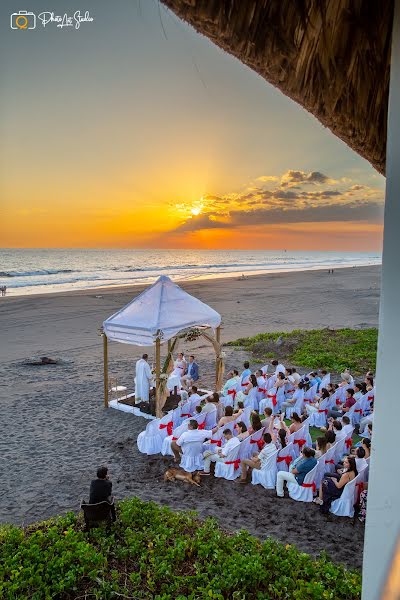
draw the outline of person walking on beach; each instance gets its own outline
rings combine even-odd
[[[106,501],[110,503],[110,508],[113,522],[115,522],[116,518],[115,505],[111,504],[112,500],[112,483],[109,479],[108,468],[102,465],[97,471],[97,479],[92,480],[90,487],[89,504],[97,504],[101,502]]]
[[[136,362],[135,394],[135,403],[138,403],[138,401],[149,401],[150,383],[152,379],[152,375],[150,367],[148,363],[148,354],[143,354],[142,358]]]

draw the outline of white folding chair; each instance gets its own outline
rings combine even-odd
[[[228,455],[224,461],[219,461],[215,463],[215,477],[222,478],[229,480],[233,480],[239,477],[241,472],[240,467],[240,459],[238,458],[239,452],[241,445],[245,442],[241,442],[241,444],[235,447]]]
[[[261,440],[264,432],[264,428],[263,428],[256,432],[251,435],[243,440],[240,445],[239,457],[241,460],[245,459],[249,459],[255,453],[257,453],[261,450],[258,444]]]
[[[277,462],[278,450],[268,457],[266,464],[260,469],[252,469],[252,485],[260,484],[266,489],[274,489],[276,485],[277,467]]]
[[[317,491],[325,474],[325,473],[334,471],[335,463],[334,457],[335,455],[335,447],[334,445],[326,451],[318,460],[316,473],[314,479],[316,485]]]
[[[332,502],[332,504],[329,511],[337,516],[354,517],[354,505],[356,500],[357,486],[358,485],[363,483],[363,473],[365,470],[364,468],[353,480],[349,482],[344,486],[343,491],[340,497]]]
[[[288,482],[287,487],[288,487],[289,495],[293,500],[304,502],[312,502],[314,494],[316,491],[315,476],[317,469],[317,464],[310,472],[306,474],[303,484],[299,485],[298,483]]]
[[[328,407],[330,402],[330,398],[328,398],[323,400],[320,404],[319,408],[314,412],[310,415],[310,426],[314,426],[320,428],[326,426],[327,422],[327,417],[329,409]]]
[[[187,472],[192,472],[200,470],[204,470],[203,447],[203,441],[192,441],[190,442],[185,442],[182,446],[182,456],[180,466],[183,469]]]
[[[285,447],[281,449],[278,453],[276,463],[277,461],[277,471],[284,471],[288,472],[289,466],[293,461],[295,457],[294,447],[292,442],[289,442]]]
[[[172,432],[173,423],[172,418],[172,411],[171,411],[161,419],[154,419],[147,424],[146,429],[139,434],[137,440],[137,445],[140,452],[150,455],[160,453],[162,447],[163,441],[168,434],[168,431]]]

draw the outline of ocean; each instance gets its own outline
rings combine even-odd
[[[261,251],[222,250],[218,251],[190,250],[74,249],[0,249],[0,286],[7,286],[7,295],[21,295],[56,292],[138,284],[150,284],[163,274],[170,276],[173,280],[178,281],[268,273],[381,264],[382,256],[378,253],[327,252]]]

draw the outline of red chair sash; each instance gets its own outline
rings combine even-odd
[[[287,455],[285,456],[277,457],[277,463],[284,462],[286,462],[287,466],[289,466],[293,460],[291,455]]]
[[[223,446],[222,445],[222,441],[220,440],[210,439],[210,443],[213,444],[215,444],[219,447]]]
[[[355,504],[359,504],[361,492],[363,491],[364,487],[364,482],[360,482],[356,483],[357,492],[357,496]]]
[[[172,435],[173,429],[173,422],[171,421],[165,424],[161,423],[159,426],[159,429],[167,429],[167,432],[168,436]]]
[[[232,389],[227,391],[228,395],[232,395],[233,397],[233,399],[234,401],[237,393],[236,390]]]
[[[323,413],[327,414],[328,413],[328,409],[318,409],[318,413]]]
[[[296,444],[298,444],[299,448],[300,450],[302,446],[306,444],[306,439],[295,439],[294,442]]]
[[[261,451],[265,444],[264,440],[262,439],[254,440],[256,439],[251,439],[250,442],[250,444],[257,444],[259,449],[260,449]]]
[[[328,459],[330,460],[325,460],[325,464],[333,464],[334,466],[335,462],[334,459]]]
[[[316,486],[315,482],[311,482],[313,483],[304,483],[303,482],[302,487],[307,488],[312,488],[314,494],[316,491]]]
[[[198,430],[204,430],[205,428],[205,420],[200,424],[198,424]]]
[[[374,396],[372,395],[367,397],[368,401],[370,401],[371,402],[374,398]]]
[[[189,413],[181,413],[181,418],[183,417],[185,417],[189,418],[193,416]]]
[[[176,437],[172,437],[172,441],[176,441],[178,438]]]
[[[267,391],[266,389],[262,388],[259,387],[258,390],[258,392],[262,393],[266,393]]]
[[[234,465],[234,470],[237,470],[239,467],[240,461],[241,463],[240,459],[236,459],[232,461],[225,461],[225,464],[228,465]]]
[[[345,440],[345,444],[348,449],[350,449],[352,446],[352,438],[348,438]]]
[[[268,397],[272,399],[272,403],[274,407],[277,405],[277,395],[275,394],[268,394]]]
[[[360,413],[361,414],[362,413],[362,409],[356,409],[355,408],[354,413]]]

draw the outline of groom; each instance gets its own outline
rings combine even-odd
[[[181,379],[182,386],[188,388],[192,386],[194,382],[198,381],[199,377],[199,367],[195,360],[194,355],[189,355],[189,362],[187,366],[186,374],[183,375]]]

